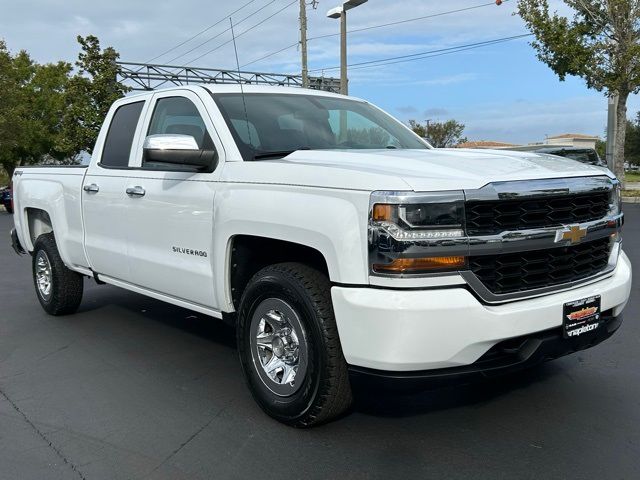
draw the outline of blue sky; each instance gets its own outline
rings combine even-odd
[[[606,122],[606,100],[602,94],[588,90],[580,78],[560,82],[546,66],[538,61],[526,39],[510,42],[418,61],[351,71],[350,94],[372,101],[402,120],[444,120],[453,118],[467,125],[465,134],[472,140],[497,140],[518,143],[541,141],[546,135],[574,132],[602,135]],[[24,0],[20,2],[0,0],[0,35],[12,50],[26,49],[39,61],[74,60],[78,51],[74,35],[93,33],[106,45],[114,46],[125,61],[146,61],[188,38],[245,4],[248,0],[183,0],[179,2],[134,0],[102,2],[75,0]],[[526,33],[522,20],[513,15],[517,0],[507,0],[500,7],[493,4],[463,12],[355,33],[349,35],[349,62],[353,63],[410,54]],[[487,0],[370,0],[349,13],[349,30],[491,3]],[[293,4],[266,22],[238,38],[240,64],[246,63],[296,42],[298,38],[297,5]],[[158,59],[159,64],[182,54],[175,64],[185,63],[231,38],[228,31],[209,41],[228,27],[224,22],[180,48]],[[237,35],[286,6],[292,0],[256,0],[234,16]],[[338,37],[310,41],[310,69],[339,65]],[[309,6],[309,37],[338,33],[339,22],[326,18],[326,11],[340,3],[333,0],[320,0],[316,10]],[[292,73],[299,71],[299,52],[293,48],[252,65],[246,69]],[[234,48],[229,44],[194,62],[193,66],[235,68]],[[634,96],[629,101],[630,116],[640,109],[638,98]],[[551,7],[564,12],[566,8],[560,0],[550,0]],[[205,45],[186,55],[187,50],[206,41]],[[261,11],[243,22],[243,18],[263,7]],[[337,70],[324,72],[338,76]]]

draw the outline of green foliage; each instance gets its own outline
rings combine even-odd
[[[562,0],[574,13],[571,19],[555,12],[550,14],[548,0],[519,0],[518,13],[535,37],[532,45],[537,52],[538,58],[545,63],[563,80],[569,75],[584,78],[588,87],[604,92],[608,95],[618,95],[619,99],[616,115],[619,126],[626,122],[626,104],[629,94],[640,92],[640,3],[636,0]],[[619,129],[614,147],[615,173],[624,181],[623,165],[626,129]]]
[[[117,68],[116,61],[120,56],[111,46],[101,50],[98,38],[92,35],[85,37],[78,36],[77,40],[81,46],[81,52],[76,63],[78,71],[69,81],[65,95],[67,108],[63,117],[64,143],[65,148],[77,154],[83,151],[91,152],[103,121],[112,103],[123,96],[129,89],[117,81]]]
[[[465,125],[454,120],[450,120],[442,122],[430,122],[426,125],[419,124],[414,120],[409,120],[409,126],[414,132],[423,138],[427,139],[431,145],[437,148],[445,148],[454,146],[458,144],[466,142],[466,138],[462,136],[465,128]]]
[[[597,140],[595,149],[601,159],[605,160],[606,158],[606,142],[602,140]]]
[[[572,20],[555,12],[550,14],[548,0],[519,0],[518,12],[537,39],[532,43],[538,54],[538,58],[545,63],[563,80],[569,75],[582,77],[589,87],[600,91],[637,93],[640,88],[640,66],[636,60],[640,53],[638,20],[640,13],[640,4],[635,0],[562,0],[575,11]]]
[[[625,161],[633,164],[640,165],[640,111],[634,121],[628,120],[626,125],[625,148]]]
[[[0,41],[0,124],[0,165],[10,176],[17,165],[36,163],[42,160],[45,156],[52,159],[62,159],[70,154],[61,145],[61,119],[65,111],[64,94],[71,67],[67,62],[61,62],[41,65],[34,62],[24,50],[13,56],[8,50],[5,43]]]
[[[116,80],[118,54],[112,47],[101,50],[98,39],[92,35],[85,38],[77,37],[82,49],[77,63],[78,71],[72,77],[72,66],[66,62],[39,64],[33,61],[27,52],[23,51],[13,54],[7,49],[5,42],[0,40],[0,167],[11,177],[16,166],[40,163],[73,163],[80,152],[91,151],[103,120],[111,104],[128,90]]]
[[[7,173],[4,170],[0,170],[0,187],[7,186],[9,183],[9,177]]]

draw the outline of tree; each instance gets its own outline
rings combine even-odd
[[[450,120],[442,122],[430,122],[426,125],[419,124],[414,120],[410,120],[409,125],[416,134],[428,140],[430,144],[437,148],[445,148],[454,146],[467,141],[462,135],[465,129],[465,125],[454,120]]]
[[[606,158],[606,142],[602,140],[597,140],[595,149],[600,158],[604,161]]]
[[[609,96],[617,95],[619,100],[616,114],[618,125],[626,125],[627,100],[629,95],[640,91],[640,2],[636,0],[562,0],[575,12],[571,19],[555,13],[550,14],[548,0],[519,0],[518,13],[536,38],[532,43],[539,59],[548,65],[562,81],[569,75],[583,77],[588,87],[605,92]],[[614,172],[624,184],[624,158],[626,129],[620,128],[617,133],[614,148]]]
[[[67,109],[63,118],[64,140],[64,148],[77,154],[83,151],[91,153],[102,124],[111,105],[114,101],[125,95],[130,89],[117,81],[117,74],[118,68],[116,62],[120,54],[110,46],[101,51],[100,43],[97,37],[91,35],[86,37],[78,36],[77,40],[82,47],[76,65],[79,71],[70,79],[66,92]]]
[[[627,121],[625,141],[625,160],[632,164],[640,165],[640,111],[634,121],[629,120]]]
[[[41,162],[43,158],[62,159],[70,153],[61,147],[61,119],[65,110],[64,93],[71,67],[68,63],[62,62],[40,65],[34,62],[24,50],[13,56],[8,50],[4,42],[0,41],[0,124],[0,165],[11,178],[16,166]]]

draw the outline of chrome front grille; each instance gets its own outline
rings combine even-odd
[[[610,207],[610,192],[603,192],[545,196],[534,198],[479,201],[470,201],[465,204],[466,212],[467,232],[468,236],[481,236],[498,234],[505,231],[512,231],[559,226],[587,222],[604,218]]]
[[[611,272],[616,265],[623,217],[620,207],[617,181],[604,177],[580,177],[572,178],[492,183],[478,190],[465,191],[466,233],[469,239],[468,270],[459,272],[475,292],[487,302],[501,302],[565,289]]]
[[[489,255],[470,257],[469,262],[469,268],[492,294],[507,294],[570,283],[582,280],[598,274],[607,268],[612,246],[612,242],[608,236],[600,239],[572,246],[497,255]]]

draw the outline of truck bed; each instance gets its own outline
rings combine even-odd
[[[83,246],[83,232],[81,194],[84,177],[88,166],[80,165],[61,166],[52,165],[50,166],[27,166],[16,169],[13,179],[13,188],[16,228],[21,244],[29,251],[33,250],[34,230],[38,228],[36,217],[29,214],[39,210],[50,212],[57,243],[63,260],[70,265],[84,267],[88,265]]]

